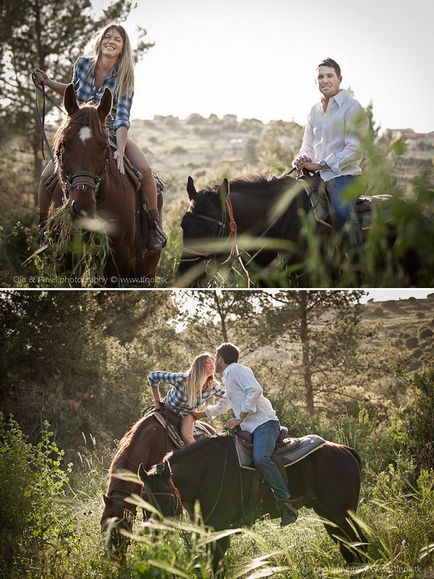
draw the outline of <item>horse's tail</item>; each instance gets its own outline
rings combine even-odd
[[[344,448],[350,452],[354,457],[357,461],[360,469],[362,466],[362,461],[360,456],[356,450],[350,447],[345,445]]]

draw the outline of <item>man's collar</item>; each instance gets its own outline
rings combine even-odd
[[[225,377],[227,373],[227,372],[229,369],[234,363],[232,363],[228,365],[224,368],[222,373],[223,377]]]
[[[346,91],[343,89],[341,89],[334,97],[330,97],[333,98],[335,100],[339,107],[341,107],[346,97]]]

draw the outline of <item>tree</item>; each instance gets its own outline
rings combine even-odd
[[[180,321],[184,322],[188,328],[185,333],[185,339],[197,350],[198,346],[213,352],[219,343],[233,341],[241,350],[243,355],[250,353],[262,345],[262,336],[259,330],[260,324],[259,320],[262,307],[271,297],[264,292],[260,291],[251,292],[247,291],[212,290],[214,291],[205,291],[185,292],[181,305]]]
[[[269,339],[284,348],[290,343],[296,342],[300,345],[301,355],[300,367],[304,391],[305,407],[309,414],[313,414],[315,406],[315,395],[331,393],[336,388],[342,393],[342,386],[335,386],[340,380],[340,375],[348,370],[355,362],[354,358],[359,336],[357,331],[360,321],[360,313],[359,300],[364,291],[306,291],[278,292],[273,296],[274,306],[270,303],[265,313],[266,321],[263,325],[264,332],[268,333]],[[314,379],[320,375],[320,379]]]
[[[0,50],[0,127],[0,139],[4,140],[17,135],[22,137],[30,144],[33,154],[35,183],[39,181],[42,163],[40,152],[40,131],[35,112],[35,93],[31,78],[31,72],[36,67],[46,70],[50,76],[66,83],[71,79],[72,64],[81,53],[90,39],[97,30],[112,21],[123,21],[131,10],[134,0],[113,0],[98,18],[93,17],[91,0],[71,0],[67,3],[56,0],[26,0],[25,4],[18,0],[10,0],[2,3],[0,11],[1,20],[0,31],[2,42]],[[141,37],[136,54],[137,59],[152,45],[142,41],[147,31],[139,29]],[[47,114],[52,107],[52,103],[46,102]],[[36,187],[35,189],[35,206],[37,202]]]

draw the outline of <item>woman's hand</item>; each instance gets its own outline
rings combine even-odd
[[[125,174],[125,170],[124,166],[123,155],[119,150],[116,150],[113,155],[114,158],[116,162],[117,167],[120,173],[123,175]]]
[[[242,420],[238,418],[232,418],[227,421],[226,426],[229,430],[233,430],[238,426],[241,424]]]
[[[189,413],[197,420],[203,418],[204,418],[207,416],[205,411],[193,411]]]
[[[47,74],[42,70],[37,68],[33,71],[32,75],[35,81],[38,85],[45,85],[49,82],[49,78]]]

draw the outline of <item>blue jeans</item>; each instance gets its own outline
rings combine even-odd
[[[279,469],[271,458],[275,448],[276,442],[280,432],[280,425],[278,421],[270,420],[257,427],[253,432],[253,460],[256,467],[263,477],[266,482],[271,488],[274,494],[281,500],[286,500],[290,498],[290,494],[284,481]]]
[[[362,245],[362,237],[359,223],[353,211],[356,199],[343,200],[345,190],[359,177],[352,175],[345,175],[332,179],[326,183],[330,202],[333,208],[337,227],[342,232],[344,245],[349,249],[354,249],[358,252]]]

